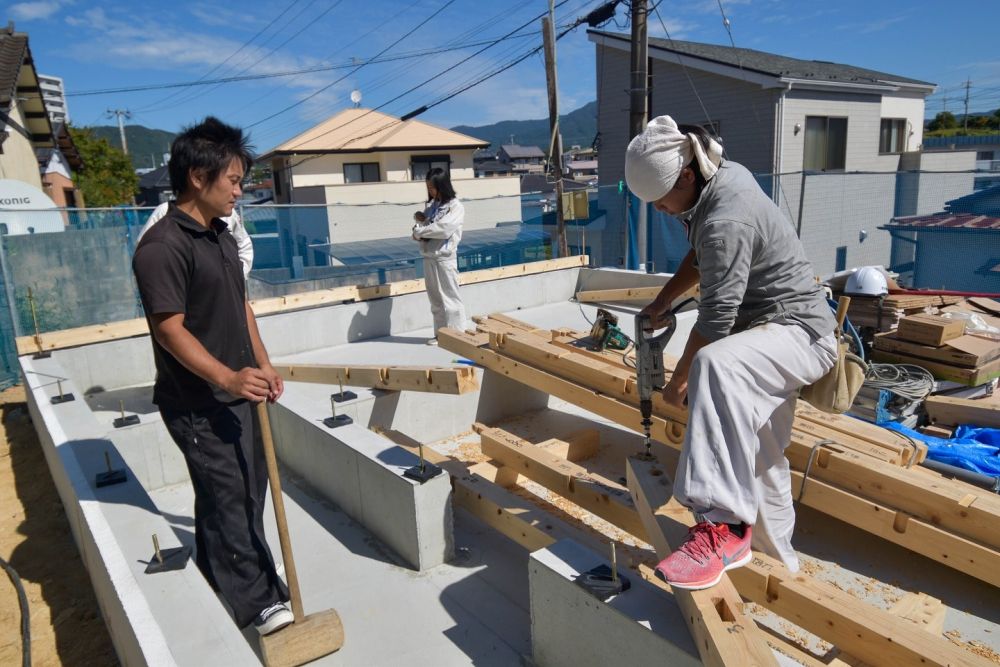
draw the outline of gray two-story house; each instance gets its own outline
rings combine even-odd
[[[679,122],[705,126],[722,138],[726,157],[749,168],[798,229],[817,273],[864,264],[888,264],[890,235],[879,227],[894,216],[924,212],[898,208],[917,197],[897,195],[897,171],[929,169],[958,171],[973,168],[974,154],[933,155],[921,153],[925,98],[934,91],[934,83],[837,63],[798,59],[744,48],[650,38],[648,117],[669,114]],[[601,140],[601,158],[599,167],[600,207],[608,212],[608,235],[604,247],[619,255],[599,258],[604,265],[625,264],[625,247],[629,241],[621,221],[628,212],[616,186],[624,176],[624,156],[629,138],[630,35],[593,30],[587,32],[597,51],[598,124]],[[657,271],[673,271],[688,248],[681,226],[654,212],[651,233],[652,260]],[[946,188],[933,210],[938,210],[945,200],[971,191],[971,177],[968,185]],[[803,185],[802,171],[810,174]]]

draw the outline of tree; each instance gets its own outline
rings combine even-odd
[[[114,206],[131,203],[138,186],[138,178],[134,171],[131,161],[122,151],[110,145],[106,140],[95,137],[91,129],[69,127],[70,134],[79,152],[83,165],[81,169],[73,174],[74,181],[81,191],[88,206],[97,207]]]
[[[959,126],[955,116],[950,112],[944,111],[937,114],[933,120],[928,124],[928,130],[933,131],[944,129],[953,129]]]

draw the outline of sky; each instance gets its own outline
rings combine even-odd
[[[211,114],[247,129],[261,152],[291,138],[350,105],[351,91],[361,91],[361,106],[400,116],[428,104],[420,119],[446,127],[548,117],[545,72],[541,51],[455,96],[449,95],[489,75],[541,45],[540,16],[548,10],[548,0],[278,0],[273,3],[215,3],[198,1],[45,0],[9,3],[0,8],[0,21],[14,20],[17,32],[26,32],[38,72],[64,78],[71,121],[78,126],[112,124],[108,109],[129,110],[131,123],[175,132]],[[935,83],[939,87],[927,100],[928,117],[944,109],[961,113],[968,81],[969,111],[1000,108],[1000,50],[996,48],[1000,11],[999,0],[955,0],[949,3],[910,0],[650,0],[649,36],[745,47],[798,58],[840,62]],[[595,50],[584,25],[567,33],[557,44],[560,109],[563,114],[595,99]],[[605,0],[556,0],[556,25],[562,30]],[[627,34],[630,26],[624,2],[604,29]],[[172,88],[162,86],[248,76],[265,78]],[[160,86],[153,90],[87,93],[140,86]]]

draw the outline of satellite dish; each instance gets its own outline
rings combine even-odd
[[[360,90],[356,89],[351,92],[350,97],[352,103],[357,107],[359,106],[362,99],[362,95]]]

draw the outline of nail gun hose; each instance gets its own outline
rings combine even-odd
[[[0,557],[0,564],[7,573],[17,592],[20,609],[21,619],[22,651],[22,667],[31,667],[30,646],[30,618],[28,602],[20,577],[14,568],[4,559]]]

